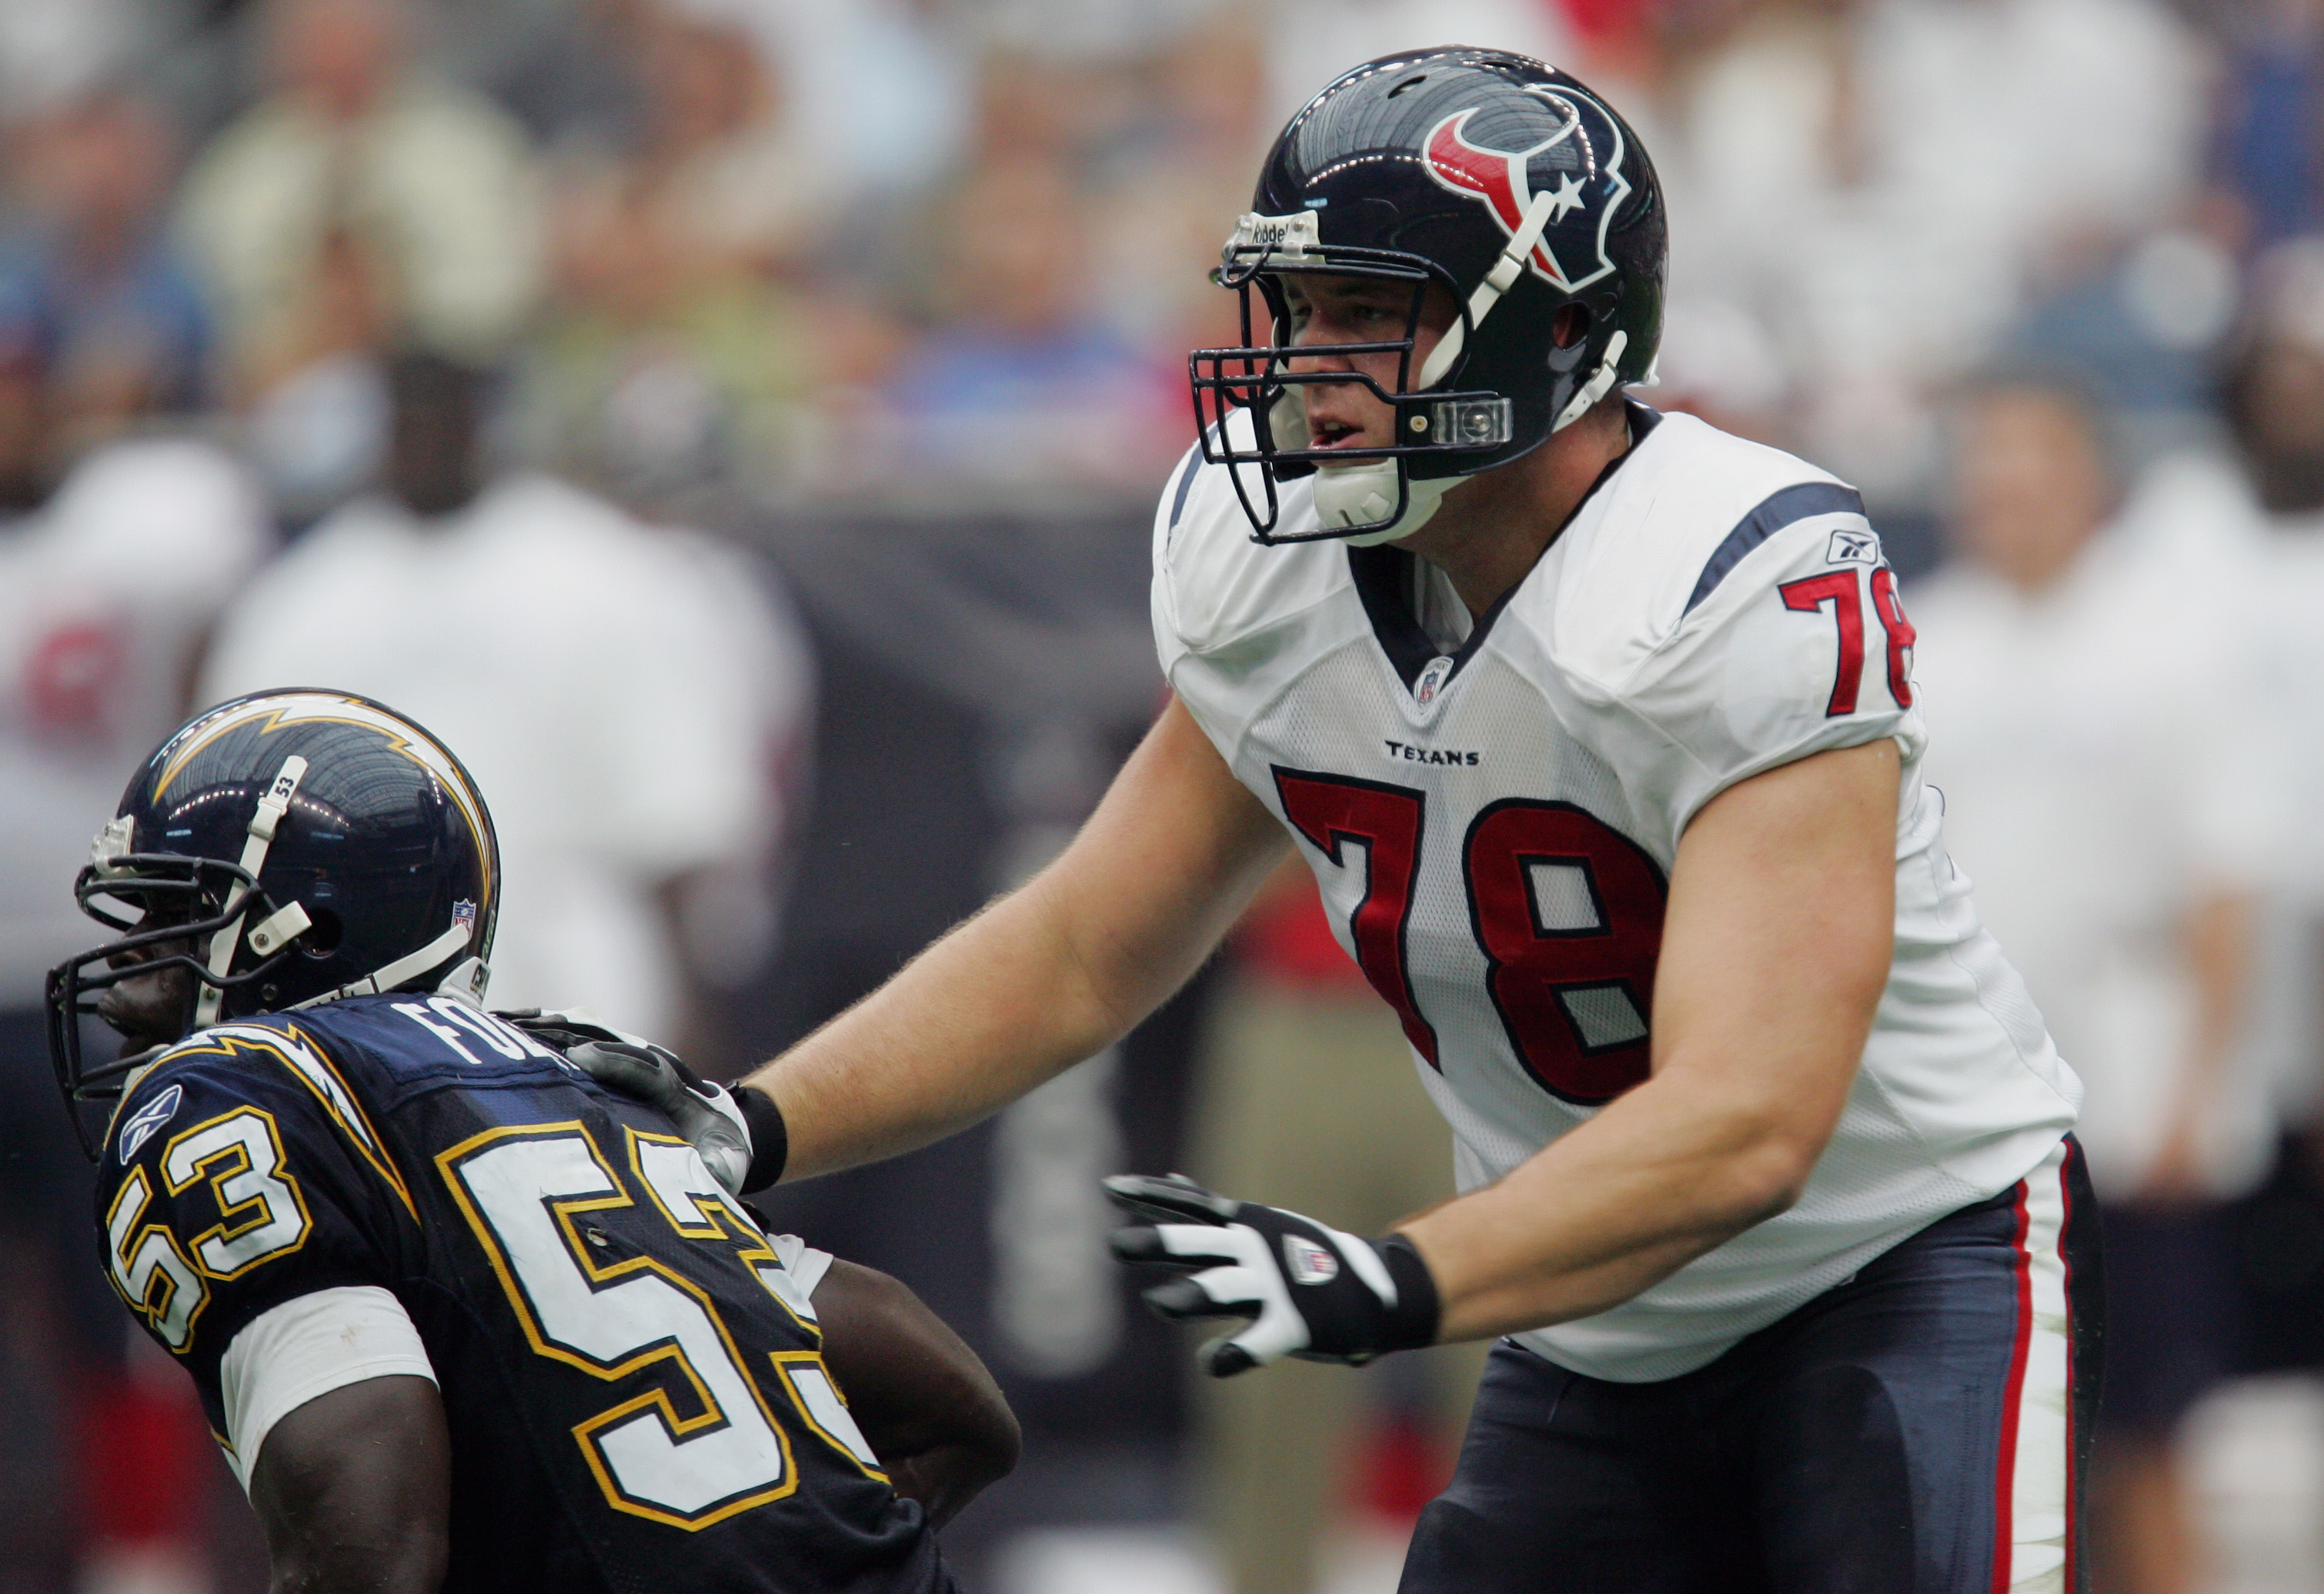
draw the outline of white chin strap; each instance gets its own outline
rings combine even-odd
[[[1618,329],[1609,340],[1604,357],[1596,370],[1576,392],[1554,422],[1553,434],[1577,420],[1597,404],[1615,384],[1620,360],[1628,343],[1627,332]]]
[[[1522,221],[1471,298],[1468,308],[1467,326],[1478,328],[1506,292],[1517,282],[1554,209],[1554,195],[1547,193],[1536,196]],[[1463,346],[1463,326],[1456,319],[1423,365],[1416,386],[1425,391],[1446,374]]]
[[[419,949],[392,961],[362,979],[293,1005],[289,1010],[295,1011],[343,999],[390,991],[461,951],[472,937],[472,927],[456,924]],[[438,984],[438,991],[480,1004],[488,975],[484,963],[471,956],[456,964]]]
[[[1398,494],[1397,460],[1389,458],[1347,465],[1318,466],[1314,500],[1321,524],[1327,529],[1371,524],[1393,513]],[[1342,539],[1352,547],[1369,547],[1409,536],[1422,528],[1436,511],[1445,493],[1465,477],[1425,479],[1406,478],[1406,507],[1390,523]],[[1620,360],[1627,346],[1627,333],[1618,329],[1609,342],[1605,355],[1589,380],[1579,388],[1553,424],[1554,434],[1589,412],[1615,385]]]
[[[258,804],[247,828],[245,845],[239,860],[240,867],[253,882],[259,879],[280,822],[309,765],[302,756],[289,756]],[[230,972],[237,941],[243,934],[242,917],[237,911],[252,889],[237,882],[222,908],[228,922],[212,936],[207,965],[213,981],[202,981],[197,998],[195,1028],[205,1028],[217,1021],[225,992],[219,981]],[[296,913],[297,928],[290,928],[288,910],[272,915],[258,928],[274,938],[261,952],[263,955],[306,927],[303,909]]]

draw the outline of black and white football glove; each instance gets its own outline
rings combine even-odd
[[[674,1052],[569,1014],[527,1010],[496,1015],[558,1048],[567,1061],[600,1083],[656,1109],[692,1145],[718,1184],[737,1198],[771,1185],[779,1176],[787,1152],[787,1134],[779,1110],[765,1092],[749,1085],[735,1091],[699,1078]]]
[[[1416,1249],[1400,1234],[1367,1241],[1291,1212],[1223,1197],[1176,1175],[1167,1178],[1120,1175],[1102,1181],[1111,1200],[1141,1222],[1114,1231],[1112,1253],[1123,1262],[1171,1268],[1177,1276],[1144,1292],[1157,1313],[1177,1321],[1240,1316],[1253,1319],[1245,1329],[1204,1346],[1199,1360],[1213,1377],[1226,1377],[1286,1356],[1360,1365],[1385,1352],[1434,1344],[1440,1317],[1435,1282]]]

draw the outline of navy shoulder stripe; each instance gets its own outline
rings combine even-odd
[[[1190,450],[1180,473],[1168,522],[1168,530],[1175,530],[1179,521],[1194,480],[1203,463],[1202,443],[1198,442]]]
[[[1831,483],[1806,483],[1779,490],[1762,502],[1729,532],[1707,562],[1684,607],[1687,613],[1705,600],[1744,557],[1775,534],[1797,521],[1812,516],[1840,512],[1864,514],[1862,496],[1852,488]]]

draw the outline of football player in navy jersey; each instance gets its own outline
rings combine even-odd
[[[953,1589],[932,1530],[1014,1462],[1017,1425],[982,1365],[900,1285],[764,1230],[662,1115],[595,1083],[583,1064],[687,1074],[669,1055],[567,1014],[491,1015],[482,1006],[501,886],[490,816],[463,767],[416,724],[352,694],[296,689],[250,696],[207,712],[177,733],[139,769],[76,887],[83,908],[123,934],[51,974],[51,1041],[69,1107],[100,1165],[97,1218],[105,1271],[149,1334],[193,1376],[217,1437],[265,1527],[277,1587],[306,1589],[695,1590],[938,1594]],[[120,1062],[84,1059],[82,1018],[94,1014],[125,1037]]]

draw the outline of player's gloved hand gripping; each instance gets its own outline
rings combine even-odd
[[[1339,1231],[1297,1213],[1218,1195],[1183,1177],[1119,1175],[1102,1181],[1111,1199],[1132,1216],[1148,1221],[1117,1230],[1111,1237],[1112,1253],[1126,1263],[1170,1267],[1177,1276],[1144,1292],[1156,1313],[1176,1321],[1241,1316],[1254,1320],[1243,1331],[1204,1345],[1199,1358],[1206,1371],[1222,1378],[1289,1356],[1360,1365],[1385,1352],[1434,1344],[1439,1324],[1439,1299],[1434,1278],[1416,1249],[1399,1233],[1371,1241]]]
[[[567,1061],[601,1083],[659,1110],[696,1151],[719,1184],[736,1197],[768,1187],[779,1178],[788,1145],[782,1118],[772,1099],[753,1086],[735,1091],[702,1079],[669,1049],[608,1029],[571,1014],[524,1011],[497,1015],[558,1046]]]

